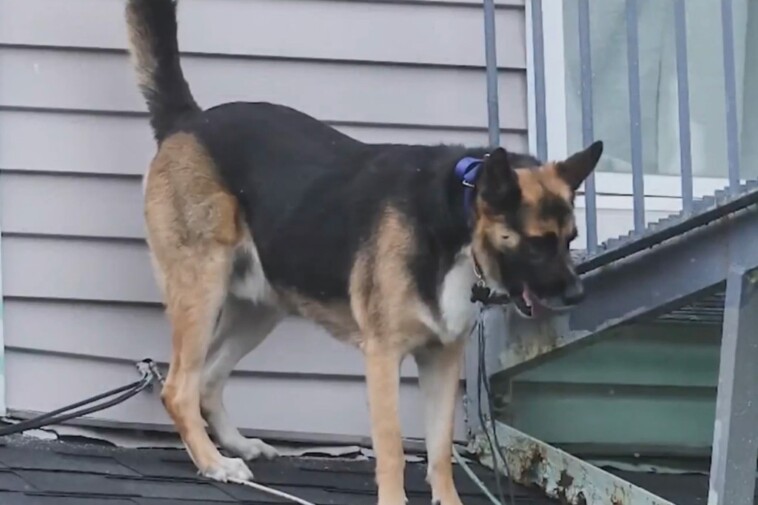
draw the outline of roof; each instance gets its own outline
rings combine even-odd
[[[180,449],[142,449],[118,448],[100,443],[40,440],[36,438],[14,436],[0,439],[0,505],[200,505],[226,505],[237,503],[252,505],[279,505],[291,503],[241,485],[216,483],[198,476],[185,451]],[[250,462],[257,482],[321,505],[376,505],[376,488],[373,478],[374,461],[366,459],[327,457],[288,457],[267,461]],[[710,478],[704,473],[652,473],[604,468],[612,473],[678,505],[706,505]],[[425,479],[426,463],[409,462],[406,467],[406,487],[410,505],[428,505],[432,499]],[[492,505],[458,465],[454,465],[455,480],[465,505]],[[547,499],[537,490],[515,485],[516,505],[556,505],[560,502]],[[471,462],[472,469],[494,494],[495,484],[491,470]]]
[[[0,504],[10,505],[183,505],[244,503],[250,505],[268,505],[290,503],[241,485],[216,483],[198,476],[185,451],[173,449],[130,449],[90,444],[40,440],[23,437],[0,438]],[[375,505],[376,493],[373,477],[373,460],[304,457],[281,457],[271,461],[257,461],[249,463],[257,482],[297,496],[320,505]],[[421,463],[407,463],[406,487],[410,505],[428,505],[432,500],[424,478],[426,466]],[[462,500],[468,505],[490,505],[489,501],[456,464],[455,478]],[[541,497],[537,492],[517,487],[517,505],[544,505],[557,503]],[[495,489],[492,472],[479,465],[471,465],[475,472],[490,488]]]

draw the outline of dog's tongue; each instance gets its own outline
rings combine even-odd
[[[532,317],[536,317],[540,315],[541,310],[541,305],[538,300],[531,292],[526,284],[523,289],[522,296],[527,306],[530,307],[532,313]]]
[[[523,289],[522,293],[522,297],[527,306],[531,307],[529,308],[534,308],[534,300],[532,295],[528,287],[529,286],[524,286]]]

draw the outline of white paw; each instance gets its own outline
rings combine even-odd
[[[248,461],[257,459],[262,456],[267,459],[271,459],[275,458],[279,455],[277,450],[273,447],[256,438],[242,438],[234,444],[232,444],[226,448],[244,459]]]
[[[217,465],[200,472],[202,475],[213,480],[222,482],[235,481],[247,481],[253,479],[253,473],[242,459],[236,458],[230,458],[222,457]]]

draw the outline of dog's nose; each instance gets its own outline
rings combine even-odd
[[[563,302],[567,305],[575,305],[579,303],[583,300],[585,295],[583,285],[579,277],[574,277],[569,283],[562,295]]]

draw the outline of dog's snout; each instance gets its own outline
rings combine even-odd
[[[580,303],[584,298],[585,294],[583,285],[579,277],[575,276],[568,283],[562,295],[563,302],[568,305],[574,305]]]

